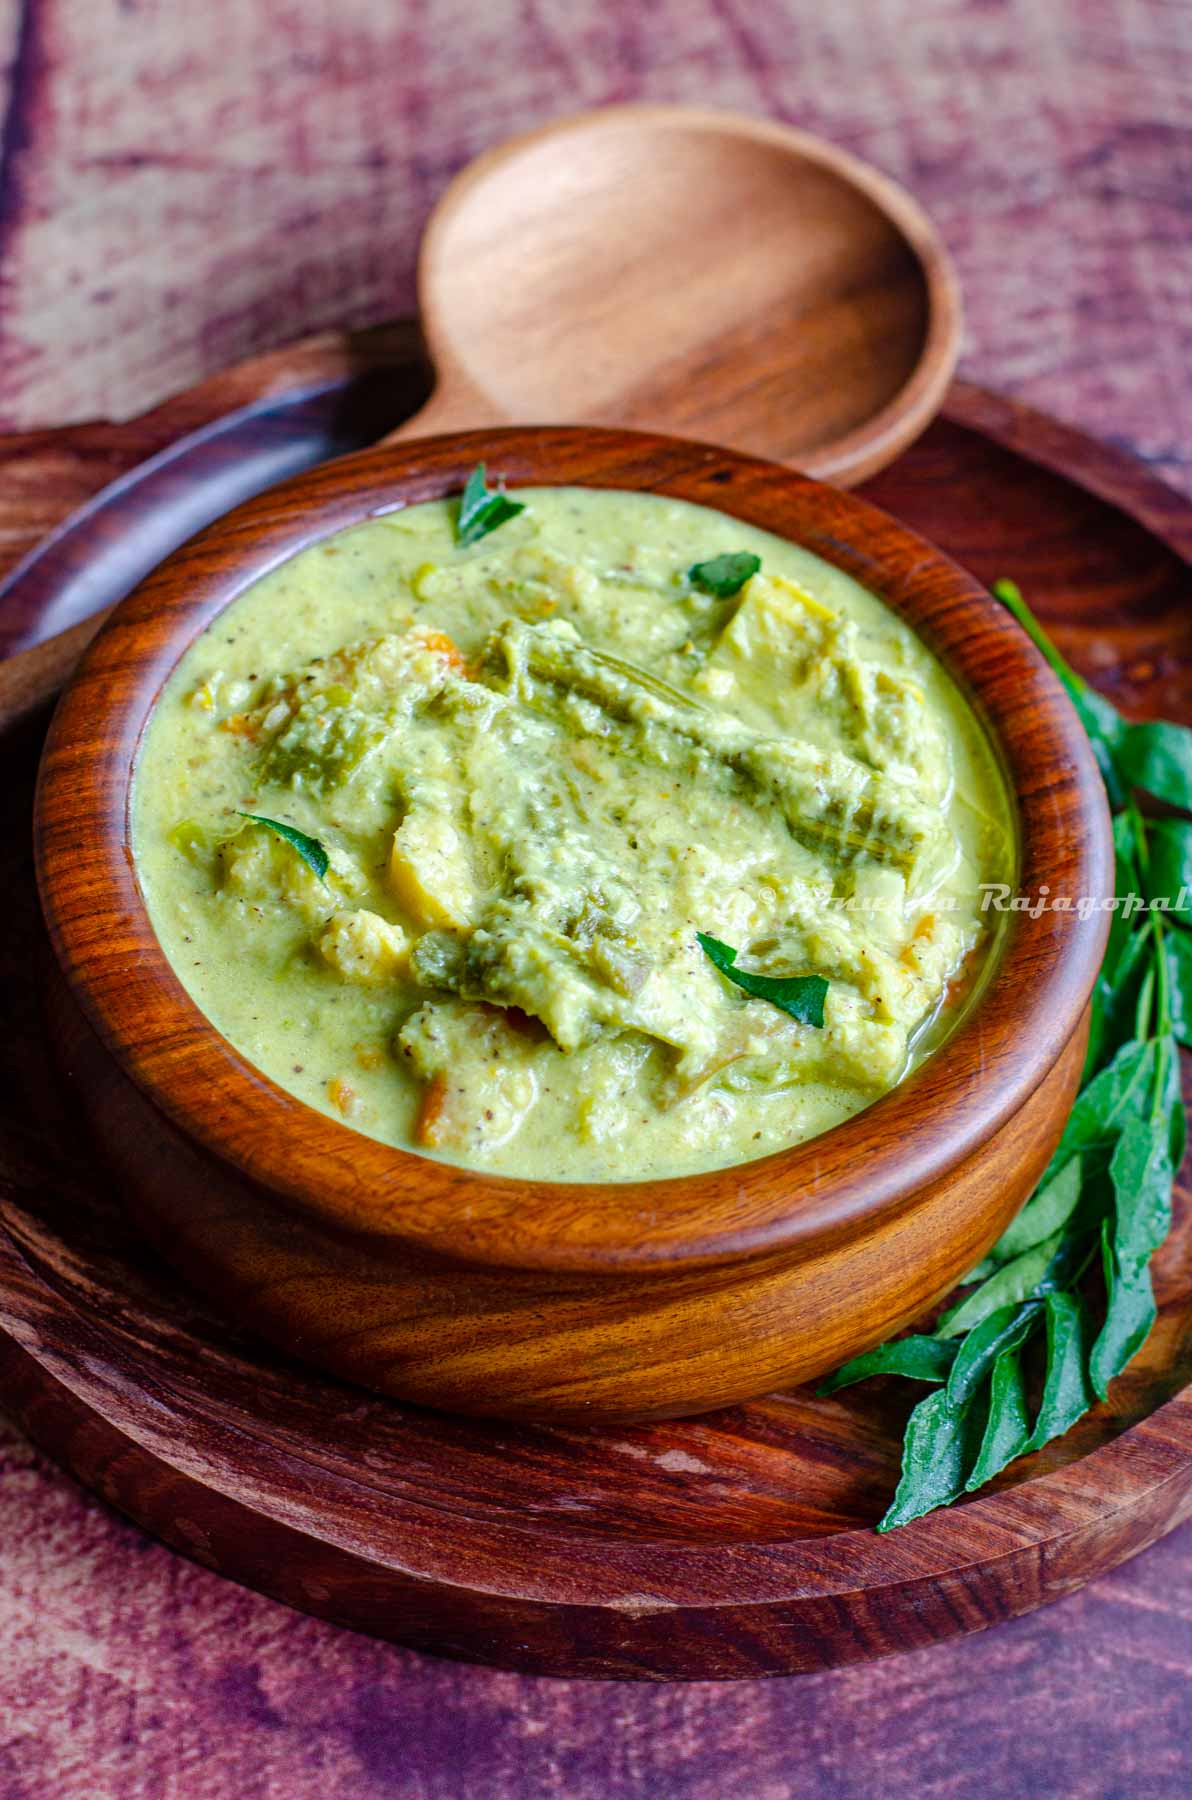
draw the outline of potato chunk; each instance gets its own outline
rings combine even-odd
[[[440,812],[415,809],[404,819],[394,836],[388,867],[388,885],[401,906],[423,925],[437,928],[464,929],[475,920],[478,898],[466,844],[448,817]]]
[[[341,974],[355,981],[366,983],[383,982],[404,971],[408,963],[410,940],[401,927],[389,923],[373,912],[362,909],[337,911],[328,921],[317,942],[317,948],[327,962]]]
[[[757,574],[744,585],[741,602],[693,685],[713,698],[726,698],[756,682],[759,669],[766,671],[766,682],[777,691],[798,686],[806,677],[812,664],[835,644],[840,627],[836,614],[784,577]]]
[[[426,1082],[413,1132],[416,1142],[426,1147],[477,1153],[491,1150],[509,1141],[523,1124],[538,1096],[536,1065],[542,1042],[522,1016],[489,1006],[437,1000],[428,1002],[407,1020],[397,1044],[415,1074]]]

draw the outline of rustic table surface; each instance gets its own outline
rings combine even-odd
[[[821,132],[908,182],[933,212],[958,261],[969,309],[965,372],[1129,446],[1169,480],[1192,491],[1192,112],[1192,0],[464,0],[211,0],[188,9],[163,0],[0,0],[0,429],[130,415],[233,359],[324,326],[367,323],[409,309],[419,225],[452,170],[504,134],[582,105],[637,98],[710,103],[766,112]],[[0,1799],[329,1800],[659,1796],[746,1800],[1061,1795],[1067,1800],[1157,1800],[1192,1788],[1188,1675],[1192,1665],[1192,1537],[1187,1529],[1062,1604],[994,1632],[865,1668],[736,1687],[561,1684],[454,1666],[342,1634],[240,1590],[156,1547],[75,1487],[0,1421]]]

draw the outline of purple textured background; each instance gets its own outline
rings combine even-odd
[[[0,426],[129,415],[237,357],[326,325],[369,323],[409,307],[419,226],[448,175],[506,133],[582,105],[633,98],[696,101],[771,113],[830,136],[910,184],[933,212],[959,261],[970,321],[964,371],[1129,446],[1192,491],[1192,6],[1184,0],[495,0],[87,0],[0,0]],[[1188,1672],[1192,1665],[1192,1537],[1186,1530],[1060,1606],[977,1638],[873,1666],[772,1683],[658,1689],[545,1682],[448,1665],[351,1637],[294,1615],[173,1558],[83,1495],[0,1422],[0,1800],[335,1800],[557,1797],[794,1800],[1064,1796],[1066,1800],[1157,1800],[1190,1792]]]

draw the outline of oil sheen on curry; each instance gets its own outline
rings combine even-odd
[[[134,849],[143,891],[163,949],[199,1008],[245,1057],[302,1100],[380,1140],[473,1166],[540,1179],[641,1179],[738,1163],[812,1137],[873,1102],[939,1041],[972,989],[988,947],[979,884],[1010,878],[1014,851],[1005,792],[985,735],[948,676],[906,624],[843,573],[794,545],[711,510],[644,493],[557,488],[520,490],[521,511],[483,499],[469,532],[454,498],[383,515],[308,548],[243,594],[186,653],[153,713],[135,772]]]

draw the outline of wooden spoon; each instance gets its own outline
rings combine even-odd
[[[682,107],[623,106],[582,113],[509,141],[477,159],[449,186],[426,227],[419,263],[419,306],[438,383],[428,403],[387,440],[485,425],[569,423],[619,424],[702,438],[796,466],[820,478],[852,486],[891,462],[937,412],[956,362],[960,332],[959,290],[948,254],[926,215],[904,190],[854,157],[810,135],[770,121]]]
[[[852,156],[807,134],[766,120],[681,107],[623,106],[582,113],[509,141],[476,160],[449,186],[428,223],[419,262],[419,305],[437,382],[428,404],[383,441],[488,425],[560,422],[627,425],[708,439],[850,486],[885,466],[926,426],[942,401],[958,352],[961,308],[950,258],[926,216],[903,189]],[[107,614],[98,614],[0,664],[0,729],[51,697]]]

